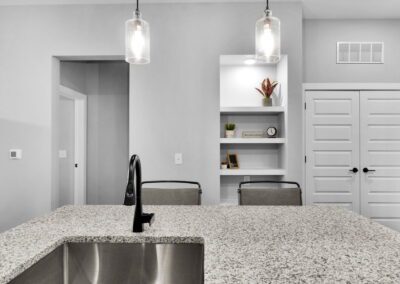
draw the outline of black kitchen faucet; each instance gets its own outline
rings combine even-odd
[[[133,227],[133,232],[143,232],[144,228],[143,224],[147,222],[150,226],[155,220],[154,213],[143,213],[142,203],[141,196],[142,191],[141,172],[141,163],[138,155],[132,155],[129,165],[129,173],[124,202],[124,205],[131,206],[136,204],[134,216]],[[135,183],[135,173],[136,175],[136,186]],[[136,202],[134,201],[136,196]]]

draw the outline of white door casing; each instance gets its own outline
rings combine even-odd
[[[359,169],[359,91],[306,91],[306,203],[311,204],[332,205],[343,206],[356,212],[360,211],[359,179],[360,171],[356,173],[350,170],[354,168]]]
[[[74,146],[75,150],[74,157],[76,167],[74,167],[74,192],[73,197],[74,205],[82,205],[86,204],[86,174],[87,130],[87,97],[86,95],[61,85],[59,87],[60,96],[67,98],[74,101],[75,109],[74,108],[75,122],[74,128],[75,132],[75,141]]]
[[[362,167],[361,172],[361,213],[379,222],[395,229],[400,230],[400,91],[362,91],[360,98],[360,112],[361,161],[360,166]],[[362,172],[363,167],[372,170],[366,173]]]

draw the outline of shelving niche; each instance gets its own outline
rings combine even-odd
[[[251,65],[245,65],[246,59],[252,56],[246,55],[221,55],[220,60],[220,160],[225,162],[227,153],[238,154],[239,169],[220,169],[220,203],[237,204],[238,198],[237,193],[238,183],[245,180],[262,180],[269,179],[277,180],[281,179],[286,175],[287,167],[287,94],[288,63],[287,56],[283,55],[279,63],[275,64],[264,64],[258,63]],[[265,77],[279,81],[279,85],[275,90],[272,107],[262,107],[262,97],[255,89]],[[265,130],[269,127],[275,127],[279,130],[276,138],[242,138],[242,130]],[[236,123],[236,138],[225,138],[225,123]]]

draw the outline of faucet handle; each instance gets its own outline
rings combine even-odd
[[[155,214],[153,213],[143,213],[142,216],[143,223],[148,223],[150,227],[151,226],[155,220]]]

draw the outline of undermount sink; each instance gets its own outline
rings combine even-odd
[[[204,283],[204,245],[199,243],[181,244],[124,243],[68,243],[58,247],[34,265],[15,278],[9,283],[59,283],[68,284],[77,283],[81,284],[92,283],[155,283],[159,284],[200,283]]]

